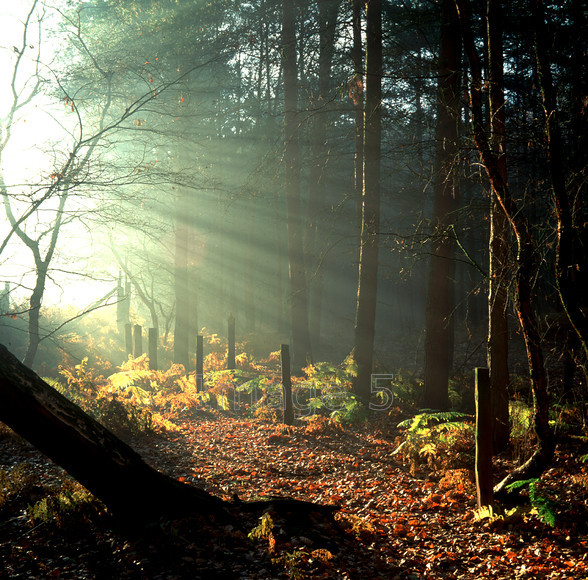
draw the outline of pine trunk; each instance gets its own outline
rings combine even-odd
[[[284,93],[284,151],[289,270],[290,288],[290,303],[292,346],[292,358],[294,368],[302,368],[311,357],[311,345],[309,329],[308,304],[308,292],[304,260],[300,195],[300,178],[298,124],[299,124],[296,49],[295,17],[293,0],[282,0],[282,37]]]
[[[354,356],[358,369],[353,388],[356,396],[367,404],[371,393],[371,379],[375,330],[378,268],[378,235],[380,215],[380,173],[381,151],[381,89],[382,67],[382,0],[369,0],[366,4],[366,87],[362,216],[354,347]]]
[[[443,0],[441,10],[441,27],[437,108],[436,147],[432,244],[429,271],[426,317],[424,388],[424,406],[433,409],[445,410],[449,407],[448,384],[453,362],[454,330],[453,313],[455,302],[454,294],[455,262],[455,235],[452,229],[455,219],[456,166],[459,158],[458,152],[459,96],[460,82],[461,52],[456,10],[451,0]]]

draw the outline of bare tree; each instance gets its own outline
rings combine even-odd
[[[142,113],[160,100],[162,94],[179,84],[196,69],[204,65],[199,64],[172,78],[156,83],[146,82],[147,89],[131,99],[120,113],[114,113],[114,72],[101,66],[85,41],[81,21],[63,15],[66,35],[71,42],[67,48],[78,51],[87,68],[80,73],[79,69],[61,74],[55,69],[43,64],[39,47],[33,59],[34,71],[30,77],[22,80],[25,55],[29,49],[29,36],[34,25],[38,26],[38,36],[42,40],[43,11],[34,22],[38,4],[35,0],[24,23],[21,47],[15,47],[16,56],[11,79],[12,100],[2,131],[2,140],[0,144],[0,159],[10,138],[16,113],[40,95],[43,88],[48,87],[45,92],[65,103],[75,122],[62,123],[65,131],[47,181],[31,186],[32,192],[24,204],[16,202],[16,195],[0,173],[0,192],[11,230],[2,243],[0,250],[4,249],[13,235],[17,236],[32,253],[35,267],[35,282],[29,301],[29,342],[24,360],[27,365],[32,365],[40,342],[39,317],[50,269],[64,225],[79,218],[79,209],[74,207],[70,213],[66,207],[73,195],[83,195],[90,186],[95,191],[111,188],[117,192],[125,185],[154,181],[134,164],[117,166],[108,156],[109,151],[125,131],[135,131]],[[77,99],[78,84],[86,83],[100,87],[100,97],[87,104]],[[50,220],[39,218],[41,208],[46,216],[50,211],[54,218]],[[39,224],[35,230],[31,222],[38,219]],[[52,78],[51,84],[44,77]]]
[[[564,149],[561,136],[560,117],[551,70],[551,60],[548,48],[550,37],[545,18],[545,10],[542,0],[532,0],[531,5],[534,25],[536,68],[542,98],[545,122],[545,131],[552,197],[555,209],[557,240],[554,266],[555,272],[556,287],[561,305],[581,346],[584,375],[588,381],[588,315],[582,307],[583,294],[582,285],[577,283],[582,280],[582,268],[580,255],[584,253],[579,243],[581,228],[586,226],[574,220],[574,212],[566,183],[564,156]]]

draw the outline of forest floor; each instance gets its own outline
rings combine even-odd
[[[381,419],[376,423],[342,426],[326,419],[287,429],[279,425],[214,411],[200,413],[182,420],[176,433],[138,438],[130,443],[155,467],[181,480],[192,483],[228,500],[236,496],[244,501],[266,496],[285,496],[341,507],[332,521],[315,516],[308,520],[274,513],[268,528],[258,527],[258,539],[248,539],[248,533],[259,524],[259,513],[241,520],[242,528],[191,517],[140,529],[119,525],[92,502],[76,512],[62,507],[52,517],[45,501],[47,517],[37,511],[33,519],[26,505],[43,503],[68,477],[23,440],[4,428],[0,434],[0,468],[4,475],[4,502],[0,504],[0,578],[69,578],[226,579],[335,578],[339,579],[588,578],[588,469],[579,460],[580,453],[568,443],[560,444],[552,467],[542,478],[541,495],[549,500],[556,519],[554,528],[542,523],[536,515],[519,510],[516,516],[478,520],[475,516],[475,489],[467,468],[439,470],[409,467],[400,456],[392,454],[398,442],[397,417]],[[24,463],[33,469],[19,468],[28,483],[10,494],[6,477]],[[497,477],[513,466],[506,460],[499,460]]]

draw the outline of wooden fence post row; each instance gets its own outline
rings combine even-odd
[[[293,406],[290,361],[289,345],[281,344],[281,368],[283,392],[283,422],[287,425],[292,425],[294,421],[294,411]],[[142,327],[138,324],[126,324],[125,329],[125,342],[127,354],[132,354],[133,358],[137,358],[143,354],[142,341]],[[203,335],[197,335],[196,352],[196,378],[198,391],[204,391],[203,352]],[[228,321],[228,359],[227,366],[229,370],[235,369],[235,318],[231,312]],[[157,371],[158,328],[148,328],[148,342],[149,368]]]

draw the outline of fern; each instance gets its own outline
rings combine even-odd
[[[420,413],[411,419],[404,420],[396,426],[400,428],[408,428],[409,431],[417,431],[423,428],[429,428],[433,424],[450,424],[452,428],[461,425],[468,425],[463,421],[469,421],[473,420],[473,416],[468,414],[453,411],[445,412],[438,412],[428,409],[421,409]]]
[[[452,459],[460,463],[467,459],[469,449],[473,442],[473,432],[472,415],[456,412],[434,412],[430,410],[424,410],[411,419],[402,422],[397,426],[406,430],[406,439],[393,451],[393,455],[401,454],[410,462],[412,472],[424,459],[431,468],[445,467],[449,469]],[[464,458],[464,449],[466,453]]]
[[[50,377],[42,377],[42,380],[62,395],[67,396],[67,391],[63,384],[58,380]]]
[[[133,386],[128,389],[129,401],[135,404],[147,406],[151,406],[153,401],[151,394],[147,391],[139,387]]]
[[[528,486],[529,500],[540,521],[551,527],[555,527],[556,515],[554,509],[554,504],[546,496],[542,494],[538,488],[539,478],[534,478],[530,479],[516,481],[505,487],[509,491],[514,491]]]
[[[269,539],[272,535],[274,523],[269,513],[265,513],[260,517],[260,521],[259,525],[254,528],[249,532],[248,537],[252,540],[256,540]]]
[[[261,375],[243,383],[235,389],[239,392],[244,392],[250,395],[258,389],[263,389],[267,384],[269,380],[267,376]]]
[[[108,378],[109,382],[113,390],[125,390],[136,382],[135,381],[134,372],[123,371],[112,375]]]

